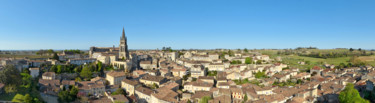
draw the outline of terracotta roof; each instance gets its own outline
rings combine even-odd
[[[75,81],[73,80],[62,80],[61,84],[64,85],[75,85]]]
[[[176,98],[178,95],[179,94],[171,90],[167,89],[158,89],[158,92],[156,93],[154,93],[151,95],[161,100],[167,101],[170,102],[177,102],[178,100]]]
[[[86,81],[77,82],[79,83],[79,89],[88,90],[92,89],[93,88],[105,88],[105,86],[103,82],[98,82]]]
[[[109,76],[116,77],[126,76],[125,72],[120,72],[110,71],[112,72],[109,72],[105,75]]]
[[[209,83],[201,81],[202,80],[198,80],[196,81],[190,82],[184,85],[190,85],[202,87],[212,87],[213,85],[213,83]]]
[[[322,69],[318,66],[315,66],[311,69],[316,70],[320,70]]]
[[[130,101],[123,95],[121,94],[117,95],[111,95],[112,99],[113,97],[113,103],[115,101],[119,101],[127,103]]]
[[[165,79],[164,77],[156,76],[148,75],[148,74],[144,76],[140,79],[151,81],[154,81],[159,82]]]
[[[135,89],[137,90],[136,91],[140,92],[147,95],[151,96],[151,95],[153,92],[154,91],[148,88],[143,87],[139,87]]]
[[[198,98],[200,99],[201,98],[205,96],[210,96],[211,97],[212,96],[212,92],[204,91],[199,91],[195,92],[194,96],[193,94],[191,98],[193,99]]]
[[[46,72],[42,74],[42,76],[46,76],[51,77],[56,74],[53,72]]]
[[[127,79],[123,79],[122,82],[124,82],[128,84],[133,85],[133,86],[139,84],[139,82],[137,81],[135,81]]]

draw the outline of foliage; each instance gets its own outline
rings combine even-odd
[[[21,94],[16,94],[12,100],[12,102],[24,102],[24,96]]]
[[[231,64],[241,64],[243,63],[239,60],[234,60],[229,63]]]
[[[6,93],[13,93],[17,92],[17,86],[14,84],[9,84],[4,87],[6,88],[4,88]]]
[[[276,81],[271,85],[276,86],[281,86],[279,87],[288,86],[295,86],[297,84],[301,84],[304,82],[300,79],[298,79],[297,82],[293,82],[290,80],[289,80],[285,82],[278,82]]]
[[[244,50],[245,53],[248,53],[248,49],[246,47]]]
[[[58,101],[61,102],[71,102],[73,101],[77,98],[78,90],[79,92],[78,88],[77,88],[74,86],[70,86],[69,89],[64,90],[64,89],[59,92],[58,95]]]
[[[37,55],[49,55],[55,53],[54,50],[51,49],[45,50],[42,49],[36,52]]]
[[[234,56],[234,52],[230,50],[228,50],[228,55],[230,56]]]
[[[253,60],[252,62],[252,58],[248,57],[246,57],[245,60],[245,64],[252,64]]]
[[[245,93],[244,99],[243,103],[247,101],[248,99],[247,93]]]
[[[72,50],[64,50],[64,52],[70,52],[76,54],[83,54],[84,52],[80,50],[76,49],[77,50],[70,49]]]
[[[21,78],[22,78],[19,71],[12,65],[7,65],[4,70],[0,71],[0,83],[1,83],[9,85],[18,85],[22,83]]]
[[[187,81],[186,80],[190,77],[191,77],[191,74],[190,73],[188,74],[183,76],[183,80]]]
[[[57,60],[59,60],[59,55],[58,57],[57,53],[54,53],[52,59]]]
[[[350,84],[347,84],[344,90],[340,92],[339,97],[339,99],[340,103],[368,103],[370,102],[362,98],[361,97],[359,94],[359,92],[355,89],[353,84],[349,83]]]
[[[151,89],[156,89],[160,87],[155,83],[150,86]]]
[[[126,93],[122,88],[118,88],[115,92],[112,93],[112,95],[117,95],[121,94],[122,95],[126,95]]]
[[[255,78],[267,78],[268,76],[264,73],[266,72],[258,72],[256,73],[255,74]]]
[[[250,81],[247,79],[241,79],[239,80],[232,80],[237,84],[235,85],[239,85],[249,83],[254,84],[260,86],[260,82],[256,80],[252,80]]]
[[[88,66],[84,66],[80,74],[81,77],[85,78],[85,80],[87,80],[91,79],[92,75],[92,73],[89,67]]]
[[[80,69],[80,66],[78,66],[71,64],[67,64],[69,65],[52,65],[50,69],[50,72],[54,72],[58,74],[65,73],[74,73],[80,71],[77,69]]]
[[[22,86],[26,88],[26,89],[30,89],[30,88],[32,84],[32,76],[29,74],[25,73],[21,73],[22,79]]]
[[[171,47],[164,47],[163,46],[162,51],[167,51],[172,52],[173,51]]]
[[[204,98],[203,96],[199,102],[200,103],[208,103],[208,101],[212,99],[210,96],[204,96]]]
[[[261,60],[257,60],[256,63],[257,64],[262,64],[262,61]]]
[[[211,76],[216,76],[217,75],[217,71],[208,71],[208,74],[206,75]]]
[[[29,103],[33,103],[34,102],[32,96],[31,98],[30,94],[23,95],[21,94],[16,94],[12,100],[12,102],[20,102]],[[36,99],[35,102],[38,102]]]

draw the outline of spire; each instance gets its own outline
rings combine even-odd
[[[125,33],[124,28],[123,26],[122,37],[120,38],[125,39]]]

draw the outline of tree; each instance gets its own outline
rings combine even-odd
[[[246,47],[244,50],[245,53],[248,53],[248,49]]]
[[[97,69],[100,73],[102,70],[102,62],[98,61],[97,66],[98,69]]]
[[[63,72],[62,68],[63,70],[62,65],[57,65],[57,69],[56,73],[60,74],[61,73]]]
[[[244,101],[245,103],[248,99],[248,97],[246,93],[244,97]]]
[[[266,72],[258,72],[255,74],[255,78],[266,78],[267,77],[265,73]]]
[[[13,97],[12,102],[24,102],[24,96],[21,94],[17,94]]]
[[[350,53],[351,52],[355,50],[352,48],[349,49]]]
[[[81,70],[80,76],[86,79],[87,80],[91,79],[92,73],[88,67],[86,65],[84,68],[83,66],[82,72]]]
[[[361,51],[361,48],[359,48],[358,51]]]
[[[360,97],[359,92],[355,89],[353,84],[352,83],[348,83],[350,84],[347,84],[344,90],[340,92],[339,97],[339,99],[340,103],[368,103],[370,102]]]
[[[18,85],[22,83],[22,76],[21,76],[19,71],[12,65],[7,65],[4,70],[0,71],[0,83],[7,84],[7,85],[11,84]]]
[[[59,60],[59,55],[58,57],[57,53],[54,53],[52,59],[57,60]]]
[[[112,95],[117,95],[121,94],[122,95],[126,95],[126,93],[122,88],[118,88],[115,92],[112,93]]]
[[[256,63],[257,64],[262,64],[262,61],[261,60],[257,60]]]
[[[31,94],[26,94],[24,97],[24,102],[27,103],[31,103],[33,100],[31,96],[29,95]]]
[[[74,86],[72,86],[72,88],[70,90],[69,94],[73,100],[76,99],[77,95],[79,91],[79,89]]]
[[[252,62],[252,58],[248,57],[245,58],[245,63],[247,64],[251,64]]]
[[[58,101],[63,102],[69,102],[73,100],[69,94],[69,91],[63,90],[59,92],[58,95]]]
[[[13,93],[17,92],[17,86],[14,84],[9,84],[4,87],[6,88],[4,88],[6,93]]]
[[[32,76],[29,74],[25,73],[21,73],[22,77],[22,87],[25,87],[26,89],[30,89],[32,81]]]
[[[200,103],[208,103],[208,101],[212,99],[210,96],[204,96],[204,98],[203,96],[199,102]]]

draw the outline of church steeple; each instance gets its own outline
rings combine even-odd
[[[127,43],[127,39],[125,35],[125,31],[123,26],[123,28],[122,35],[120,40],[119,51],[119,58],[128,60],[129,58],[130,60],[129,55],[128,47]]]
[[[125,35],[124,26],[123,28],[122,35],[121,39],[125,39],[126,38]]]

